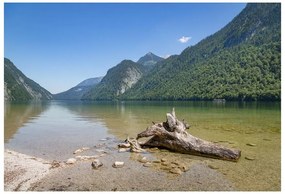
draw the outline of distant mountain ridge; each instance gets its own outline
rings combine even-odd
[[[54,99],[59,100],[80,100],[85,93],[86,93],[95,86],[101,81],[103,77],[96,77],[94,78],[90,78],[85,80],[81,82],[77,85],[64,92],[63,92],[56,94],[53,95]]]
[[[165,59],[156,55],[151,52],[149,52],[138,60],[137,63],[141,64],[146,67],[150,68],[154,66],[157,62],[164,60]]]
[[[19,101],[40,100],[48,100],[52,99],[52,94],[37,83],[25,76],[9,59],[5,58],[4,59],[4,99],[7,101]]]
[[[101,82],[85,94],[83,95],[82,99],[85,100],[111,100],[116,99],[116,97],[122,94],[133,86],[143,75],[144,71],[144,67],[140,64],[134,62],[130,60],[123,60],[123,61],[114,67],[108,70],[107,74],[104,76]]]
[[[134,62],[130,60],[124,60],[113,68],[109,69],[106,75],[102,80],[100,84],[93,88],[81,98],[84,100],[113,100],[123,94],[128,90],[133,87],[133,85],[137,83],[143,76],[150,72],[152,68],[154,68],[156,63],[165,60],[150,52],[149,52],[138,60],[138,62]]]

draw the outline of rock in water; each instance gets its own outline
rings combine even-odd
[[[180,174],[179,175],[183,173],[179,168],[174,168],[170,170],[170,173],[176,174]]]
[[[66,164],[74,164],[76,161],[76,159],[74,158],[69,158],[66,162]]]
[[[152,165],[152,163],[148,162],[147,162],[142,165],[145,167],[151,167]]]
[[[92,161],[91,165],[93,169],[97,169],[102,166],[103,166],[103,164],[100,160],[96,159]]]
[[[115,168],[122,168],[124,166],[124,162],[116,161],[112,166]]]

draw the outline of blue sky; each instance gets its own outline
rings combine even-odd
[[[130,59],[136,61],[142,56],[151,51],[155,54],[163,57],[174,54],[179,54],[187,47],[193,45],[222,28],[229,22],[245,7],[245,3],[200,3],[168,3],[132,4],[121,3],[117,4],[111,3],[91,3],[87,4],[71,3],[4,3],[4,56],[10,59],[24,74],[38,83],[52,93],[62,92],[74,86],[85,79],[105,75],[108,69],[116,65],[124,59]]]

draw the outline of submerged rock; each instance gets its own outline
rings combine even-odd
[[[116,161],[112,166],[112,167],[117,168],[122,168],[124,166],[124,162],[118,161]]]
[[[130,151],[130,148],[121,148],[117,151],[121,153],[123,152],[127,152]]]
[[[142,165],[145,167],[151,167],[152,165],[152,163],[148,162],[147,162]]]
[[[78,149],[73,152],[73,154],[81,153],[81,152],[91,149],[88,147],[85,147]]]
[[[161,162],[166,162],[168,160],[164,158],[163,159],[162,157]]]
[[[255,158],[254,157],[246,156],[245,159],[248,160],[255,160]]]
[[[146,157],[143,157],[138,160],[138,161],[142,163],[144,163],[148,162]]]
[[[248,146],[252,146],[252,147],[256,146],[256,144],[250,143],[245,144]]]
[[[214,169],[220,169],[217,167],[212,165],[208,165],[209,168]]]
[[[97,169],[102,166],[103,166],[103,164],[100,160],[96,159],[92,161],[91,165],[93,169]]]
[[[96,159],[100,157],[98,155],[90,156],[84,156],[78,155],[80,156],[76,156],[76,159],[81,160],[87,160]]]
[[[179,175],[183,173],[179,168],[174,168],[172,169],[168,172],[175,174],[179,174]]]
[[[66,164],[74,164],[76,161],[76,159],[74,158],[69,158],[66,162]]]

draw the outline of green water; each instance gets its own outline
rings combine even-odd
[[[186,163],[190,168],[193,163],[199,162],[214,167],[233,183],[238,190],[274,191],[281,190],[281,103],[236,103],[228,102],[224,103],[202,102],[103,102],[97,103],[79,102],[53,101],[44,103],[16,104],[5,104],[5,130],[4,137],[5,147],[24,153],[44,158],[62,160],[70,157],[70,153],[81,146],[93,146],[103,138],[112,137],[123,141],[127,136],[134,137],[153,122],[160,122],[165,120],[165,114],[175,107],[177,116],[180,120],[185,119],[191,126],[188,132],[195,136],[211,141],[219,142],[226,146],[240,149],[243,153],[238,163],[168,152],[159,152],[151,153],[156,157],[164,157]],[[254,160],[248,160],[244,157],[254,158]],[[248,146],[249,143],[256,146]]]

